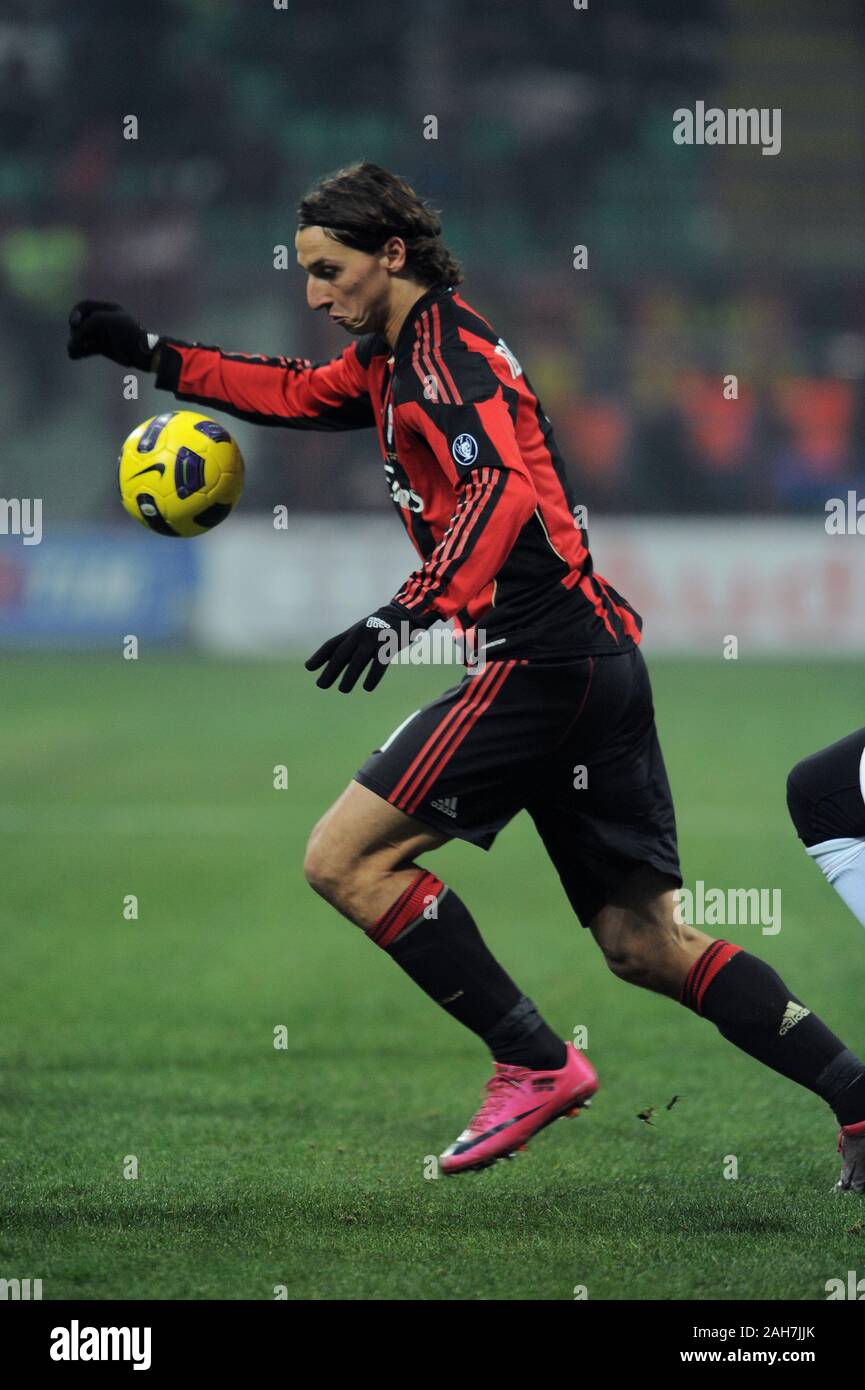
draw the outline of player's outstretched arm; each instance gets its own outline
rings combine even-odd
[[[103,301],[83,300],[75,305],[70,316],[69,356],[74,359],[101,354],[122,365],[156,372],[156,387],[172,391],[178,399],[218,407],[251,423],[323,430],[340,430],[372,427],[375,421],[367,383],[370,339],[354,341],[336,360],[318,364],[307,359],[231,353],[212,347],[149,333],[121,306]]]

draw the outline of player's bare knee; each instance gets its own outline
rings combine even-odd
[[[683,969],[693,956],[696,944],[703,939],[702,934],[686,924],[679,922],[672,908],[672,898],[665,895],[639,911],[610,908],[593,924],[593,931],[610,971],[623,981],[659,992],[671,992],[680,982]]]
[[[320,896],[335,906],[339,903],[351,879],[351,867],[345,852],[340,849],[339,842],[321,822],[312,831],[307,844],[304,860],[304,875],[309,886]]]
[[[310,887],[349,920],[360,924],[367,913],[368,903],[386,869],[382,854],[357,845],[352,839],[340,833],[338,825],[325,817],[310,835],[304,860],[304,874]]]
[[[629,937],[610,947],[601,947],[608,969],[618,978],[626,982],[645,987],[651,987],[653,967],[649,956],[638,938]]]
[[[319,847],[310,842],[307,847],[303,867],[304,874],[307,884],[320,896],[327,900],[332,902],[335,885],[333,866],[326,855],[322,853]]]

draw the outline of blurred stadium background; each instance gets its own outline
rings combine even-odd
[[[551,1131],[552,1179],[542,1162],[506,1180],[513,1225],[497,1237],[504,1180],[470,1197],[416,1181],[421,1156],[460,1127],[480,1078],[478,1049],[405,989],[301,882],[305,832],[375,741],[451,677],[436,670],[393,672],[372,701],[326,702],[297,663],[320,639],[386,600],[414,563],[386,493],[373,433],[330,435],[231,425],[247,458],[248,482],[238,513],[210,537],[184,545],[145,533],[120,512],[114,460],[129,430],[173,401],[142,380],[138,400],[124,399],[119,367],[65,359],[66,313],[80,296],[118,299],[150,329],[243,351],[333,357],[345,336],[307,311],[300,272],[273,269],[274,246],[292,245],[297,198],[318,175],[364,156],[397,169],[443,209],[446,238],[464,261],[466,297],[497,325],[538,388],[587,510],[595,564],[641,610],[688,874],[712,883],[784,885],[785,931],[756,945],[861,1047],[862,933],[801,853],[783,809],[784,773],[796,759],[863,722],[865,537],[827,535],[825,504],[861,486],[865,459],[865,13],[859,0],[618,0],[576,11],[568,0],[352,0],[281,9],[266,0],[6,0],[0,26],[0,497],[43,499],[42,543],[0,533],[0,646],[5,647],[0,802],[11,1002],[1,1031],[18,1131],[3,1160],[13,1202],[0,1247],[60,1296],[255,1297],[284,1276],[294,1296],[561,1297],[588,1275],[594,1297],[820,1297],[815,1281],[854,1263],[842,1216],[816,1207],[836,1174],[822,1108],[736,1056],[660,1000],[621,989],[575,930],[548,864],[521,820],[497,856],[449,846],[438,869],[465,888],[494,944],[564,1031],[587,1021],[611,1088],[587,1148]],[[674,145],[672,112],[695,104],[782,108],[782,152]],[[635,1109],[681,1089],[693,1108],[676,1138],[634,1124]],[[754,1188],[704,1196],[718,1147],[747,1155]],[[291,1083],[274,1076],[270,1030],[288,1018],[290,1030]],[[150,1183],[118,1185],[113,1165],[141,1149]],[[145,905],[138,930],[120,919],[120,901],[134,891]],[[771,1122],[780,1105],[793,1114],[782,1158]],[[564,1202],[581,1245],[579,1269],[559,1218]],[[317,1084],[340,1093],[334,1116],[319,1114]],[[140,637],[139,661],[121,660],[125,635]],[[272,768],[289,766],[288,792],[272,791]],[[726,636],[740,638],[739,661],[721,660]],[[739,377],[738,400],[722,398],[725,374]],[[588,270],[572,268],[576,244],[588,246]],[[139,139],[121,138],[128,114],[139,118]]]
[[[40,554],[0,537],[0,630],[15,641],[41,620],[22,592],[32,582],[39,605],[72,585],[58,544],[66,523],[122,526],[113,479],[117,446],[136,422],[167,403],[145,381],[138,402],[123,399],[118,370],[102,361],[71,367],[64,355],[64,315],[82,294],[118,299],[153,329],[237,349],[330,358],[345,345],[339,331],[307,312],[300,273],[273,269],[273,247],[292,243],[297,197],[315,177],[357,157],[373,158],[406,174],[444,210],[445,232],[464,262],[466,295],[497,324],[521,358],[543,399],[588,510],[599,565],[625,590],[620,548],[608,559],[594,532],[606,515],[805,517],[813,541],[821,529],[824,503],[861,479],[865,438],[865,291],[861,255],[865,225],[865,15],[856,0],[703,0],[599,5],[581,13],[562,0],[514,4],[346,0],[297,15],[254,0],[157,0],[145,7],[11,0],[0,28],[0,399],[3,413],[2,494],[43,498],[46,540]],[[249,519],[281,502],[294,514],[387,512],[374,437],[259,430],[237,424],[249,474],[242,514]],[[765,158],[755,148],[676,146],[671,112],[698,99],[723,107],[755,104],[783,109],[783,152]],[[149,566],[129,573],[105,550],[87,590],[105,605],[111,580],[139,593]],[[181,578],[207,559],[159,555]],[[393,532],[393,578],[399,580],[411,556]],[[727,372],[739,377],[739,400],[725,401],[718,384]],[[139,139],[121,138],[126,114],[139,117]],[[589,247],[589,269],[572,268],[577,243]],[[837,614],[845,580],[826,578]],[[438,116],[438,139],[422,137],[427,114]],[[60,608],[52,630],[70,629]]]

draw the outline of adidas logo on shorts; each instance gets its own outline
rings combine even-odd
[[[802,1005],[795,1003],[791,999],[786,1006],[779,1031],[779,1036],[785,1036],[797,1023],[801,1021],[810,1014],[810,1010]]]
[[[456,818],[457,814],[457,796],[432,800],[430,803],[433,808],[452,818]]]

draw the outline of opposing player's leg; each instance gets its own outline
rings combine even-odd
[[[858,920],[865,927],[865,732],[863,728],[797,763],[789,774],[787,784],[787,804],[795,828],[806,849],[832,886]],[[865,1191],[865,1124],[843,1127],[838,1141],[843,1157],[843,1169],[838,1185],[839,1190]]]
[[[863,728],[797,763],[787,778],[787,803],[791,818],[809,856],[813,858],[832,886],[860,922],[865,927],[865,732]]]
[[[675,890],[681,883],[675,851],[675,831],[669,787],[655,730],[649,683],[640,657],[599,660],[595,691],[556,762],[564,762],[564,775],[549,767],[546,798],[531,809],[576,913],[597,941],[611,970],[620,978],[673,998],[714,1023],[724,1037],[765,1065],[818,1094],[832,1107],[840,1124],[845,1167],[839,1187],[865,1190],[865,1064],[794,994],[771,966],[733,943],[713,939],[680,921]],[[569,769],[582,765],[587,772],[585,787],[570,793]]]

